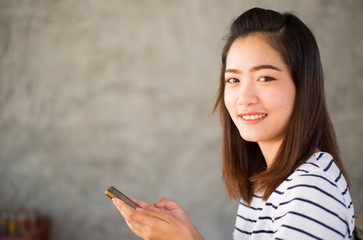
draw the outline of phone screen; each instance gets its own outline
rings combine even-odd
[[[117,189],[115,187],[111,186],[105,191],[105,193],[108,197],[112,199],[112,198],[116,197],[120,199],[130,206],[135,209],[138,208],[142,208],[139,205],[134,202],[129,198]]]

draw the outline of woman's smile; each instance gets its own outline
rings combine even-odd
[[[263,119],[267,117],[267,114],[263,113],[247,113],[245,114],[241,114],[237,115],[241,118],[241,120],[247,124],[254,124],[259,122],[263,120]]]

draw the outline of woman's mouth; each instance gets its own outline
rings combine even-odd
[[[256,120],[265,118],[268,115],[266,114],[244,114],[239,116],[244,120],[250,121],[251,120]]]

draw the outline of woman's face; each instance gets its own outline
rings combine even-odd
[[[295,86],[292,79],[289,68],[283,60],[279,52],[271,47],[263,35],[256,33],[239,38],[234,41],[228,53],[226,61],[224,102],[233,121],[239,130],[241,137],[247,141],[258,142],[260,146],[263,144],[280,144],[286,132],[286,128],[293,110],[295,98]]]

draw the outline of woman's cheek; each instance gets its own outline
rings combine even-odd
[[[233,99],[232,94],[231,94],[227,91],[226,90],[224,97],[224,99],[225,105],[230,115],[233,115],[231,114],[233,110]]]

